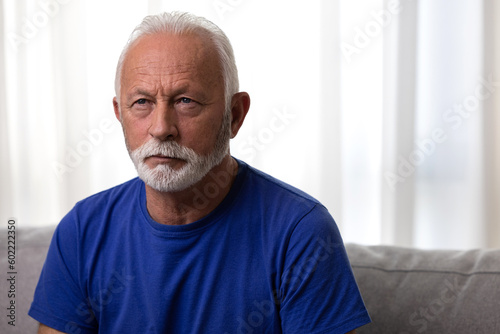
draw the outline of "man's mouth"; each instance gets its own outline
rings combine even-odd
[[[153,155],[149,157],[164,158],[170,159],[174,159],[177,157],[171,156],[169,156],[158,154],[157,155]]]
[[[173,156],[168,156],[157,154],[159,155],[154,155],[146,157],[144,161],[149,160],[153,162],[160,163],[168,163],[184,161],[183,159]]]

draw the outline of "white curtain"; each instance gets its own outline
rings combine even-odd
[[[1,219],[17,218],[19,226],[39,226],[56,223],[80,199],[130,179],[136,175],[125,148],[120,127],[113,114],[112,103],[115,65],[121,49],[134,26],[147,14],[173,10],[190,11],[209,18],[224,29],[233,43],[240,72],[241,89],[249,92],[252,98],[251,110],[241,132],[231,145],[233,155],[315,196],[329,208],[341,228],[345,241],[372,244],[393,244],[426,248],[500,247],[500,214],[497,203],[500,195],[500,140],[499,136],[500,80],[498,61],[500,38],[500,6],[494,1],[461,0],[416,1],[376,0],[300,1],[228,0],[192,1],[0,0],[2,24],[0,28],[0,145],[2,157],[0,201]]]
[[[499,80],[498,51],[500,40],[499,24],[493,19],[499,15],[499,5],[493,1],[389,1],[368,1],[341,1],[342,38],[344,58],[342,84],[344,102],[342,110],[345,150],[343,156],[344,172],[352,175],[343,178],[346,195],[341,197],[351,202],[344,208],[354,219],[346,219],[346,224],[355,221],[346,232],[348,239],[364,234],[363,241],[433,248],[498,247],[500,243],[498,206],[499,192],[498,138]]]

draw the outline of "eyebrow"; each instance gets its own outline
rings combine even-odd
[[[196,98],[201,102],[207,100],[207,96],[205,92],[192,86],[191,84],[187,83],[188,84],[183,84],[178,87],[169,93],[172,93],[167,97],[173,97],[185,94],[192,95],[192,97]],[[149,98],[156,98],[157,92],[150,91],[146,88],[139,86],[134,86],[130,91],[126,93],[125,97],[127,101],[131,101],[137,96],[143,96]]]

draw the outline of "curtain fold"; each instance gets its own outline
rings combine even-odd
[[[384,82],[382,159],[383,163],[381,226],[381,241],[387,244],[412,245],[414,236],[415,168],[411,162],[412,156],[410,156],[414,148],[416,112],[415,108],[417,44],[417,24],[418,6],[416,2],[404,2],[393,22],[387,29],[384,41]],[[385,8],[389,7],[392,1],[385,1]]]
[[[11,147],[9,138],[11,130],[9,126],[6,101],[7,97],[6,92],[6,78],[4,74],[6,73],[5,52],[5,45],[6,31],[4,23],[6,14],[3,2],[0,1],[0,71],[0,78],[0,162],[0,180],[1,188],[6,189],[0,192],[0,213],[2,213],[2,219],[13,217],[12,216],[14,212],[13,208],[12,185],[11,181],[12,171],[11,161],[9,158],[11,155],[10,151]]]
[[[415,121],[416,136],[414,150],[420,159],[416,160],[415,219],[415,245],[427,248],[472,248],[484,245],[487,230],[482,203],[484,202],[482,182],[482,171],[486,162],[482,151],[484,140],[481,124],[484,116],[483,99],[477,89],[482,87],[483,56],[484,51],[482,23],[484,19],[482,3],[470,1],[458,2],[448,0],[436,2],[418,2],[419,17],[418,50],[417,64],[418,72],[416,99],[417,117]]]
[[[341,56],[338,46],[340,42],[339,12],[340,8],[338,1],[323,1],[321,8],[321,24],[320,28],[321,42],[321,53],[320,62],[322,70],[320,86],[321,102],[318,120],[320,124],[321,152],[321,157],[318,163],[319,176],[322,180],[321,185],[321,197],[325,199],[324,204],[331,211],[340,227],[342,227],[343,221],[342,210],[343,206],[342,197],[342,170],[341,163],[342,149],[341,140],[342,136],[340,100],[340,68]]]

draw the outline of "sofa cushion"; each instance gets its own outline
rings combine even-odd
[[[48,249],[55,226],[49,226],[42,228],[19,228],[16,232],[15,238],[16,254],[14,270],[15,274],[15,285],[15,298],[9,298],[8,296],[11,286],[7,279],[12,275],[7,275],[9,266],[6,254],[7,250],[7,231],[3,230],[0,244],[2,244],[2,252],[6,252],[0,257],[0,267],[5,272],[0,287],[0,295],[3,302],[1,307],[5,307],[2,313],[2,321],[0,321],[0,333],[37,333],[38,323],[27,314],[32,301],[34,292]],[[11,300],[15,300],[15,326],[8,325],[10,319],[6,317],[8,304]]]
[[[500,333],[500,250],[472,250],[468,251],[420,250],[389,246],[366,246],[355,244],[347,244],[346,248],[359,287],[367,308],[372,318],[372,323],[358,330],[358,334],[369,333],[395,333],[399,334],[414,333],[452,333],[457,334]]]

